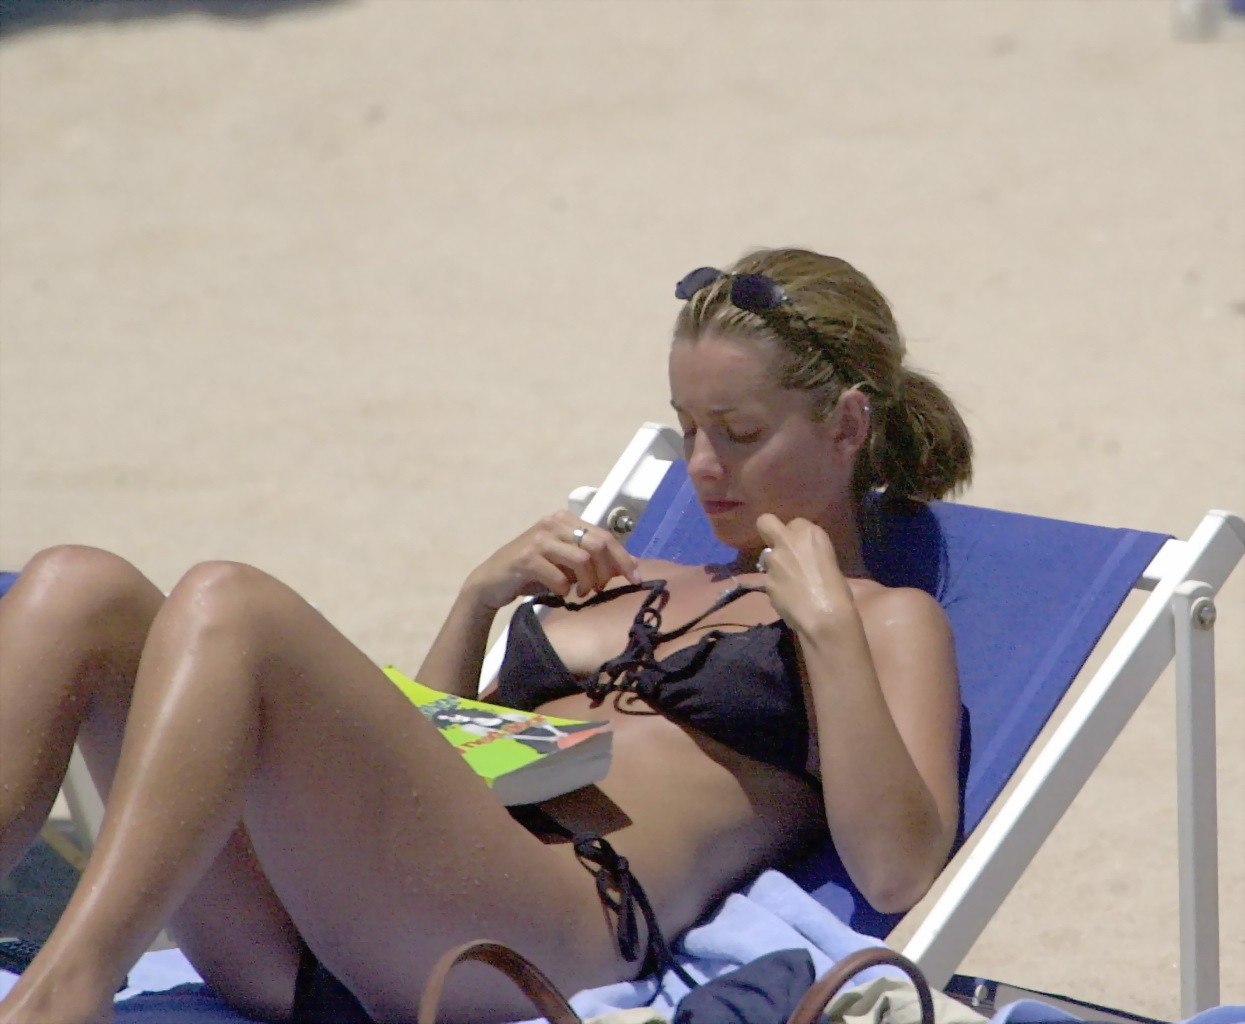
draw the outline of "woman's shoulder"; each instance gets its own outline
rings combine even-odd
[[[931,594],[919,588],[889,586],[871,579],[851,580],[853,596],[862,619],[868,629],[872,620],[888,626],[896,625],[945,627],[947,623],[946,611]]]

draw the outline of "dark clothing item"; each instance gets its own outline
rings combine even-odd
[[[321,963],[304,943],[297,974],[291,1020],[293,1024],[375,1024],[349,989]]]
[[[785,1024],[815,980],[815,971],[809,953],[801,948],[770,953],[707,983],[685,996],[676,1009],[673,1024]]]
[[[663,579],[608,590],[579,605],[548,594],[521,606],[513,616],[494,702],[529,712],[550,701],[576,693],[588,693],[595,706],[611,695],[624,711],[636,700],[672,720],[687,724],[752,759],[804,775],[808,756],[808,726],[794,637],[782,619],[737,631],[709,630],[695,643],[658,660],[653,651],[659,646],[686,633],[711,614],[757,587],[737,587],[727,592],[706,612],[678,628],[662,634],[660,612],[669,598]],[[574,676],[551,645],[531,606],[538,603],[576,610],[642,590],[649,591],[632,624],[626,649],[584,681]]]

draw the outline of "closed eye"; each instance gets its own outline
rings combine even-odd
[[[750,444],[760,440],[764,432],[764,426],[748,431],[742,432],[732,430],[726,423],[721,423],[712,428],[711,435],[715,434],[723,438],[731,444],[742,445]],[[690,446],[699,431],[697,427],[693,422],[683,421],[680,425],[684,447]]]

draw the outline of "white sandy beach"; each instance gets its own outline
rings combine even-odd
[[[16,568],[42,546],[71,539],[122,551],[167,588],[189,564],[214,557],[254,562],[297,587],[377,660],[417,665],[463,575],[497,545],[604,473],[642,420],[669,420],[664,363],[679,276],[759,245],[800,244],[850,258],[894,300],[914,362],[933,371],[964,407],[980,451],[970,503],[1187,535],[1210,507],[1245,512],[1245,24],[1199,44],[1174,37],[1169,0],[335,0],[275,5],[267,17],[206,14],[194,3],[97,4],[94,16],[9,30],[0,40],[0,568]],[[1163,678],[965,961],[965,969],[1160,1016],[1179,1016],[1173,698]],[[1218,598],[1223,1002],[1245,1001],[1245,571]]]

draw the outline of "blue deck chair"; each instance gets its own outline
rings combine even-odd
[[[1106,528],[935,502],[888,517],[867,551],[871,568],[883,582],[924,588],[944,604],[955,632],[965,715],[962,828],[970,847],[949,867],[950,880],[903,951],[920,964],[932,983],[942,988],[1163,669],[1176,658],[1178,687],[1182,1012],[1187,1017],[1218,1003],[1218,918],[1214,741],[1213,596],[1245,552],[1245,523],[1229,513],[1209,513],[1187,542],[1157,534]],[[686,479],[679,433],[658,424],[644,424],[599,488],[582,488],[571,495],[571,509],[588,521],[608,526],[638,555],[688,563],[722,561],[734,554],[714,540]],[[884,938],[900,918],[876,913],[853,886],[829,845],[794,867],[790,873],[825,906],[857,930]],[[1153,592],[989,822],[981,825],[1132,588]],[[503,636],[486,657],[481,685],[494,678],[504,644]]]
[[[882,583],[920,587],[935,596],[946,610],[955,633],[965,722],[962,773],[962,831],[972,846],[950,866],[946,886],[904,949],[938,987],[947,986],[960,962],[1158,677],[1174,659],[1178,692],[1178,776],[1182,1014],[1190,1017],[1219,1001],[1218,894],[1213,647],[1214,595],[1245,553],[1245,522],[1231,513],[1209,512],[1187,542],[1154,533],[1108,528],[940,502],[886,515],[865,556]],[[687,479],[678,432],[651,422],[642,427],[600,488],[583,488],[571,495],[572,511],[623,536],[633,554],[689,564],[729,561],[735,553],[715,540]],[[829,845],[790,872],[820,902],[856,929],[883,939],[901,918],[876,913],[852,884]],[[989,822],[981,826],[1132,589],[1152,593]],[[500,643],[486,660],[483,678],[493,678],[500,659]]]

